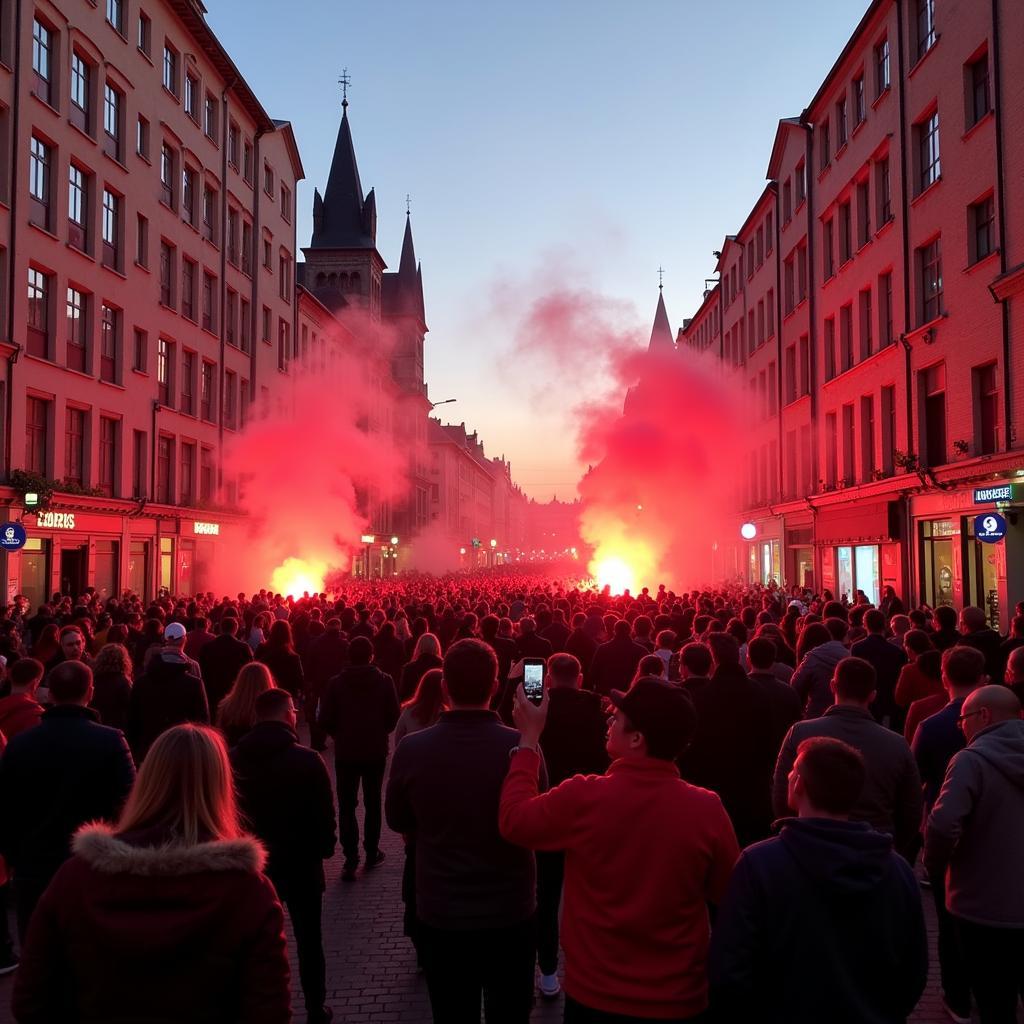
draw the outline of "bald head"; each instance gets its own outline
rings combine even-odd
[[[965,699],[961,713],[964,734],[968,742],[982,729],[1004,722],[1019,719],[1021,714],[1021,703],[1017,696],[1008,687],[1001,685],[986,685],[975,690]]]
[[[1024,646],[1013,649],[1008,660],[1006,674],[1006,682],[1010,684],[1024,683]]]

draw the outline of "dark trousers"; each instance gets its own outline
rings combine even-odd
[[[559,914],[564,875],[564,852],[538,852],[536,856],[537,870],[537,940],[538,964],[542,975],[552,975],[557,973],[559,945]]]
[[[16,874],[14,886],[15,896],[15,910],[17,923],[19,943],[24,948],[31,917],[40,898],[48,886],[50,878],[34,878]]]
[[[382,812],[382,788],[386,765],[386,757],[369,761],[336,761],[336,779],[339,813],[339,834],[345,861],[358,862],[359,831],[356,815],[361,785],[365,810],[363,847],[368,857],[373,857],[378,851],[381,830]]]
[[[1024,928],[999,928],[976,924],[956,917],[956,924],[962,939],[971,986],[978,1009],[981,1024],[1016,1024],[1018,999],[1024,996]]]
[[[8,906],[11,887],[8,882],[0,887],[0,962],[8,962],[13,959],[14,949],[10,931],[10,926],[8,916]]]
[[[318,886],[307,885],[288,889],[285,899],[295,938],[301,984],[307,1013],[319,1013],[326,1003],[326,969],[322,938],[322,904],[323,894]]]
[[[706,1012],[685,1018],[663,1019],[648,1018],[610,1013],[589,1008],[566,996],[563,1017],[564,1024],[656,1024],[693,1024],[701,1024],[709,1019]]]
[[[415,842],[412,837],[408,837],[404,849],[405,857],[401,888],[401,892],[404,905],[403,924],[403,934],[410,938],[417,954],[417,963],[422,960],[421,952],[422,944],[420,936],[420,928],[416,910],[415,859]]]
[[[520,924],[504,928],[458,931],[419,925],[423,964],[435,1024],[479,1024],[482,995],[486,1024],[527,1024],[532,1009],[536,950],[535,923],[532,918]]]
[[[965,953],[957,919],[950,914],[946,906],[945,877],[941,873],[929,875],[937,918],[937,947],[940,970],[941,987],[948,1003],[957,1013],[966,1016],[970,1014],[971,1002],[971,992]]]
[[[304,695],[304,717],[309,729],[310,745],[314,750],[323,751],[326,746],[327,734],[319,725],[317,721],[321,693],[319,688],[308,687]]]

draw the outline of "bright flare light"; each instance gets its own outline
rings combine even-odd
[[[634,593],[636,589],[636,577],[633,569],[626,561],[619,557],[609,556],[595,561],[592,565],[592,572],[597,583],[600,588],[608,586],[613,594],[621,594],[627,589]]]
[[[304,592],[315,593],[323,591],[327,569],[327,563],[316,561],[308,561],[291,556],[272,572],[272,585],[275,592],[287,596],[301,597]]]

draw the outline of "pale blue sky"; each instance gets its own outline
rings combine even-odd
[[[340,112],[339,74],[346,65],[352,78],[350,115],[364,189],[377,188],[378,248],[392,269],[397,269],[407,192],[411,193],[415,244],[423,269],[428,324],[427,377],[433,399],[458,398],[440,412],[479,430],[490,454],[508,454],[516,477],[532,497],[573,497],[576,473],[570,420],[563,409],[537,405],[528,383],[508,371],[514,322],[491,305],[495,286],[522,283],[524,300],[539,287],[583,286],[634,305],[646,331],[654,314],[659,264],[665,267],[665,297],[673,330],[694,311],[724,235],[737,230],[761,190],[778,118],[801,113],[867,7],[868,0],[619,0],[375,0],[357,5],[345,0],[207,0],[210,23],[272,116],[293,122],[308,179],[299,188],[298,244],[309,241],[313,186],[326,183]],[[600,382],[583,379],[571,389],[574,396]]]

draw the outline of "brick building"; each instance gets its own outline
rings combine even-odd
[[[1024,434],[1020,425],[1024,409],[1024,195],[1014,186],[1024,175],[1024,68],[1016,57],[1024,27],[1024,6],[1002,0],[981,4],[947,0],[875,0],[802,114],[780,120],[769,162],[766,187],[737,235],[726,236],[716,269],[719,279],[677,337],[680,346],[717,352],[737,383],[751,394],[750,451],[741,502],[758,535],[732,555],[733,564],[750,580],[805,583],[852,595],[859,588],[875,601],[886,583],[915,602],[981,605],[1005,628],[1013,603],[1024,598]],[[981,543],[975,536],[975,517],[999,509],[1009,522],[1007,536],[998,543]]]

